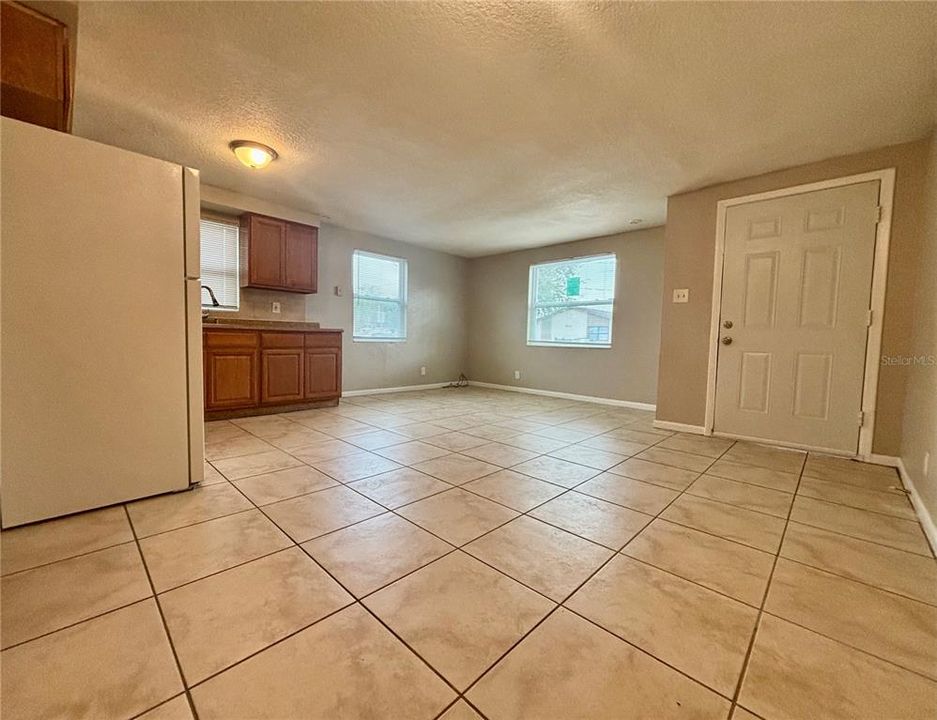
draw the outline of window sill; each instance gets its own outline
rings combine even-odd
[[[352,342],[373,343],[402,343],[406,342],[406,338],[383,338],[361,337],[353,337]]]
[[[533,347],[551,347],[568,348],[591,349],[611,349],[611,344],[596,344],[574,343],[557,343],[535,342],[528,341],[526,346]]]

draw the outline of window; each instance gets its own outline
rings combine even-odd
[[[200,221],[201,271],[201,284],[211,288],[221,308],[213,306],[209,293],[203,289],[201,299],[203,308],[216,309],[235,310],[239,309],[239,268],[238,263],[239,241],[239,229],[236,222],[202,217]]]
[[[353,255],[353,283],[354,293],[353,338],[357,340],[374,341],[403,341],[406,335],[407,260],[356,250]]]
[[[590,342],[598,342],[609,343],[609,327],[600,325],[590,325],[587,329],[587,337]]]
[[[569,259],[530,266],[528,322],[528,345],[610,347],[616,272],[616,256],[611,254]]]

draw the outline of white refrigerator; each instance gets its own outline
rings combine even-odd
[[[0,519],[4,528],[186,488],[203,477],[203,406],[201,345],[198,172],[192,169],[3,117],[0,126]]]

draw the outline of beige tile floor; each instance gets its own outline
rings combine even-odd
[[[615,720],[628,718],[905,719],[937,717],[937,566],[894,470],[837,459],[656,430],[648,412],[471,388],[353,398],[334,408],[207,424],[206,477],[203,487],[1,533],[2,717],[23,718],[279,718]]]

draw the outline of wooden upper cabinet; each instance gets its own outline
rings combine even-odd
[[[278,288],[282,286],[283,263],[284,259],[285,225],[282,221],[255,215],[242,216],[241,227],[242,234],[247,238],[247,285],[253,287]]]
[[[62,22],[18,3],[6,0],[0,3],[0,109],[4,116],[61,131],[70,130],[70,110],[71,100],[68,29]]]
[[[317,228],[266,216],[249,213],[241,216],[242,270],[241,286],[271,289],[308,294],[317,292]]]
[[[288,223],[286,227],[285,250],[285,284],[288,289],[309,293],[317,293],[317,228],[293,223]]]

